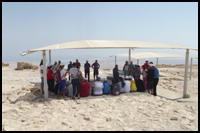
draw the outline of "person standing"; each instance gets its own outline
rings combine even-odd
[[[119,81],[119,74],[118,69],[118,65],[115,65],[115,68],[113,70],[113,77],[116,83],[117,82]]]
[[[95,80],[95,76],[98,77],[99,72],[98,71],[100,67],[100,66],[97,60],[95,60],[95,64],[94,62],[91,67],[94,69],[94,82]]]
[[[153,91],[153,95],[156,96],[157,96],[157,85],[159,81],[159,71],[153,64],[154,74],[154,80]]]
[[[140,76],[141,72],[140,67],[141,66],[137,65],[136,65],[135,69],[136,67],[135,74],[135,80],[140,80]]]
[[[150,64],[149,63],[148,70],[146,73],[147,79],[147,89],[149,94],[154,94],[152,93],[153,91],[154,77],[154,69],[151,67],[154,65]]]
[[[72,62],[71,60],[68,65],[68,70],[67,68],[68,72],[69,72],[72,67],[73,67]],[[69,81],[70,79],[70,74],[69,76]]]
[[[56,68],[56,71],[60,69],[60,67],[61,61],[59,59],[58,63],[55,68]]]
[[[90,82],[90,62],[89,64],[87,59],[85,65],[84,63],[85,74],[85,79],[87,74],[88,76],[88,82]]]
[[[143,82],[145,89],[146,92],[147,90],[147,80],[146,76],[147,68],[146,70],[144,66],[141,68],[143,68],[142,72],[143,78]]]
[[[128,61],[126,61],[124,66],[123,69],[124,75],[124,79],[128,74]]]
[[[76,99],[75,98],[76,89],[77,87],[78,99],[80,99],[80,83],[78,77],[79,73],[80,74],[78,69],[75,62],[74,64],[73,62],[73,68],[70,69],[69,74],[71,74],[71,77],[73,89],[73,95],[72,99]]]
[[[79,61],[78,60],[77,58],[76,60],[76,68],[78,68],[80,70],[81,65]]]
[[[48,66],[47,79],[48,86],[49,94],[50,97],[54,95],[51,94],[54,92],[54,80],[52,68],[52,66],[49,62]]]
[[[130,64],[128,66],[128,76],[133,76],[134,75],[134,71],[135,67],[132,60],[131,62],[130,60]]]
[[[40,66],[40,70],[41,82],[41,91],[43,95],[44,93],[44,84],[43,71],[43,59],[42,59],[39,66]]]
[[[143,66],[142,64],[142,68],[144,65],[145,69],[149,70],[148,69],[150,68],[148,67],[149,65],[148,61],[149,63],[148,59],[145,59],[145,62]]]
[[[67,98],[65,96],[65,90],[66,78],[65,77],[67,73],[66,72],[64,68],[65,65],[62,63],[60,65],[60,74],[61,80],[58,84],[58,96],[59,98],[59,94],[62,89],[63,94],[63,98]]]
[[[54,65],[52,65],[52,68],[54,74],[56,71],[56,67],[57,63],[55,60]]]

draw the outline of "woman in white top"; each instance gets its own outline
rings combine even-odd
[[[62,62],[60,65],[61,71],[60,69],[60,74],[61,80],[58,85],[58,96],[59,98],[59,93],[61,90],[62,89],[63,94],[63,98],[67,98],[65,96],[65,91],[66,77],[65,79],[66,75],[66,72],[64,68],[64,64]]]
[[[75,95],[76,89],[77,87],[78,99],[80,99],[80,83],[78,77],[79,73],[81,75],[80,69],[79,71],[76,67],[76,63],[73,63],[73,68],[70,69],[69,74],[69,76],[71,73],[71,76],[70,76],[72,81],[73,91],[73,95],[72,99],[75,99]]]
[[[104,94],[103,93],[103,87],[104,87],[102,82],[99,80],[102,78],[98,77],[97,76],[97,81],[95,81],[91,91],[92,91],[91,94],[92,95],[96,96]]]
[[[129,93],[130,92],[130,88],[131,82],[130,84],[129,77],[127,75],[125,78],[124,84],[125,82],[124,90],[125,88],[125,93]]]
[[[41,82],[41,91],[43,95],[44,93],[44,85],[43,72],[43,59],[42,59],[39,66],[40,66],[40,70]]]

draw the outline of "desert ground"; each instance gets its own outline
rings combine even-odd
[[[39,70],[17,70],[13,67],[2,67],[2,131],[40,131],[44,130],[49,131],[83,131],[81,130],[90,131],[138,131],[198,131],[198,65],[193,65],[192,79],[188,81],[187,93],[190,95],[190,98],[183,98],[184,74],[184,65],[177,65],[173,66],[169,65],[159,65],[158,67],[160,74],[159,82],[157,88],[157,97],[144,92],[135,92],[124,94],[117,96],[107,95],[97,96],[81,97],[80,99],[72,100],[69,98],[65,99],[56,97],[50,98],[46,101],[39,91],[40,87],[40,75]],[[101,69],[99,77],[100,76],[102,80],[107,77],[107,75],[112,74],[112,70]],[[93,81],[92,73],[90,73],[91,81]],[[94,82],[90,82],[91,86]]]

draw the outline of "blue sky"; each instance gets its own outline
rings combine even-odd
[[[111,2],[102,3],[88,2],[79,2],[81,3],[73,2],[69,3],[53,2],[2,2],[2,61],[39,61],[42,57],[42,52],[38,52],[22,57],[21,57],[19,53],[26,50],[33,49],[55,44],[66,42],[84,40],[128,40],[139,41],[154,42],[178,45],[190,47],[194,48],[198,48],[198,2],[147,2],[143,3],[139,2],[119,2],[115,3]],[[83,59],[92,58],[104,58],[114,54],[126,53],[129,49],[118,49],[110,50],[112,49],[94,50],[71,50],[53,50],[52,52],[53,60],[62,59],[70,60],[78,58]],[[162,50],[162,49],[136,49],[131,52],[161,52],[181,54],[185,55],[185,50],[169,49]],[[190,55],[198,57],[198,52],[190,50]]]

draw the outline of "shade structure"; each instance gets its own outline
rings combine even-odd
[[[186,58],[185,77],[187,77],[188,66],[189,54],[189,50],[194,50],[198,51],[198,49],[196,48],[192,48],[175,45],[166,44],[160,43],[148,42],[136,41],[132,41],[114,40],[85,40],[81,41],[77,41],[62,43],[48,46],[40,48],[29,50],[24,52],[20,52],[20,55],[23,56],[39,51],[43,51],[43,59],[44,69],[44,73],[45,79],[44,77],[44,82],[48,82],[46,80],[46,76],[47,76],[45,72],[46,70],[46,55],[45,51],[47,50],[60,49],[127,49],[125,48],[129,49],[129,56],[131,52],[130,48],[131,49],[186,49],[186,54],[185,58]],[[47,86],[48,85],[44,84],[45,96],[45,100],[49,99],[47,94],[48,92]],[[184,96],[186,96],[187,80],[188,79],[185,79],[184,90]],[[130,55],[129,57],[129,63],[130,61]]]
[[[149,58],[157,58],[155,57],[164,58],[182,58],[186,56],[184,55],[175,54],[167,53],[162,53],[148,52],[135,52],[131,54],[131,58],[132,57],[136,59]],[[114,56],[129,56],[129,53],[121,53],[123,54],[111,55]]]
[[[199,50],[196,48],[192,48],[181,46],[168,44],[160,43],[148,42],[136,41],[132,41],[114,40],[84,40],[82,41],[77,41],[62,43],[48,46],[40,48],[30,50],[23,52],[20,53],[21,57],[22,56],[33,53],[34,52],[46,50],[59,49],[117,49],[115,48],[122,49],[126,48],[135,49],[150,49],[148,48],[155,49],[159,48],[166,49],[184,49]]]

